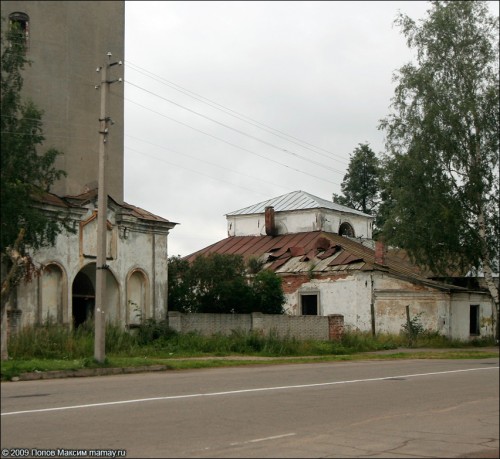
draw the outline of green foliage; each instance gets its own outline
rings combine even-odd
[[[191,265],[179,257],[169,257],[169,283],[168,304],[169,310],[190,313],[241,313],[260,312],[278,314],[283,313],[284,297],[280,279],[275,273],[268,271],[259,272],[253,279],[249,279],[243,257],[235,255],[213,253],[205,256],[198,256]]]
[[[187,313],[192,312],[196,312],[191,310],[192,304],[192,286],[193,282],[191,278],[191,274],[189,262],[183,259],[179,256],[173,256],[168,258],[168,306],[169,310],[183,312]]]
[[[403,324],[401,328],[403,333],[406,337],[408,341],[408,346],[412,347],[415,342],[425,331],[425,329],[421,321],[422,311]]]
[[[376,211],[379,201],[379,161],[375,154],[368,144],[364,144],[360,143],[355,149],[350,158],[347,174],[344,176],[341,188],[343,195],[334,195],[335,202],[371,215]]]
[[[418,24],[406,15],[400,15],[396,22],[407,40],[408,46],[416,51],[416,63],[405,64],[395,75],[396,87],[392,104],[393,112],[379,125],[386,133],[387,155],[384,159],[384,176],[382,181],[384,204],[381,209],[384,221],[383,234],[386,242],[406,249],[414,261],[436,273],[460,272],[464,274],[473,267],[498,272],[500,223],[499,218],[499,96],[498,45],[498,19],[489,15],[486,3],[477,1],[433,1],[426,18]]]
[[[342,337],[341,344],[347,352],[367,352],[372,351],[394,349],[403,344],[402,343],[401,339],[397,336],[385,334],[378,334],[374,336],[369,332],[353,331],[346,329]]]
[[[113,367],[130,367],[154,364],[164,364],[171,368],[195,368],[242,364],[247,360],[231,360],[230,356],[301,357],[314,356],[316,362],[323,358],[330,360],[352,360],[355,353],[393,349],[406,346],[405,336],[366,333],[346,330],[341,342],[308,340],[300,341],[289,336],[281,337],[272,332],[267,336],[258,333],[235,330],[231,335],[203,336],[197,333],[179,334],[169,329],[164,323],[151,320],[140,327],[138,333],[125,331],[122,327],[108,324],[106,330],[107,359],[104,365],[96,362],[93,357],[94,335],[91,321],[71,331],[66,327],[49,323],[43,326],[25,327],[9,341],[10,360],[1,362],[1,379],[9,379],[24,372],[58,370],[75,370],[84,368]],[[420,334],[413,347],[443,348],[475,348],[496,345],[492,338],[482,338],[470,342],[452,341],[436,333],[426,331]],[[458,353],[426,353],[422,358],[474,358],[495,357],[474,351],[464,352]],[[229,356],[227,360],[206,359],[210,356]],[[391,356],[402,359],[406,354],[399,352]],[[385,357],[377,354],[374,358]],[[200,356],[204,360],[194,360]],[[176,360],[184,358],[189,360]]]
[[[252,311],[270,314],[284,314],[284,310],[283,306],[285,302],[285,297],[282,288],[282,280],[273,271],[267,270],[263,270],[256,275],[253,281],[253,291],[254,303],[252,307]]]
[[[25,228],[25,236],[19,248],[22,254],[26,246],[37,248],[54,243],[55,238],[64,225],[54,216],[49,216],[36,205],[42,195],[58,179],[63,176],[65,172],[54,167],[54,160],[61,153],[52,148],[42,154],[37,149],[44,141],[42,126],[42,112],[29,100],[22,102],[21,95],[23,83],[22,71],[28,63],[25,53],[25,44],[20,31],[15,27],[7,30],[5,38],[2,33],[1,76],[1,149],[0,180],[1,218],[0,249],[3,258],[8,247],[12,247],[21,229]]]
[[[150,344],[158,340],[165,340],[177,334],[177,332],[169,327],[166,321],[157,321],[153,319],[148,319],[139,326],[136,337],[138,345],[145,345]]]

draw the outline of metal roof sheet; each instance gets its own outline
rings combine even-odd
[[[266,207],[272,206],[276,212],[280,212],[301,210],[316,209],[322,208],[342,212],[365,216],[365,217],[374,218],[372,216],[351,208],[326,200],[303,191],[296,191],[258,203],[242,209],[230,212],[225,216],[247,215],[264,213]]]
[[[313,231],[276,236],[231,236],[185,257],[187,261],[191,262],[199,256],[208,255],[213,253],[226,254],[239,254],[245,258],[256,257],[264,262],[264,268],[271,269],[280,274],[308,272],[312,271],[316,273],[340,272],[361,270],[362,271],[379,270],[404,277],[443,289],[461,289],[446,284],[430,280],[418,268],[391,251],[385,253],[385,265],[376,264],[374,249],[365,245],[359,241],[336,234],[319,231]]]

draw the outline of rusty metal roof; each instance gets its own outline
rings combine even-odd
[[[264,264],[264,268],[268,268],[280,274],[295,274],[312,272],[317,274],[344,271],[369,271],[378,270],[428,284],[438,288],[453,289],[453,286],[429,280],[419,268],[400,257],[396,252],[388,251],[385,255],[384,265],[376,263],[374,249],[363,244],[357,240],[321,231],[314,231],[276,236],[231,236],[185,257],[187,261],[191,262],[199,256],[215,253],[222,254],[236,254],[241,255],[246,259],[254,257],[260,259]]]
[[[271,206],[278,212],[302,210],[315,209],[321,208],[359,215],[366,217],[373,218],[372,216],[348,207],[318,197],[303,191],[296,191],[255,204],[245,208],[228,213],[226,216],[246,215],[255,214],[260,214],[265,212],[265,208]]]

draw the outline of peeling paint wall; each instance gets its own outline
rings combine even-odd
[[[127,229],[116,221],[116,209],[108,209],[108,236],[112,236],[112,241],[108,245],[107,263],[109,267],[106,278],[107,308],[107,320],[124,326],[137,323],[139,317],[146,319],[153,317],[161,319],[166,317],[167,303],[167,241],[168,233],[164,230],[154,233],[137,223],[127,223]],[[23,283],[17,288],[17,308],[21,310],[21,326],[39,323],[44,323],[47,319],[72,326],[73,322],[73,283],[78,273],[83,270],[88,276],[95,290],[96,233],[97,227],[93,224],[81,224],[76,221],[77,234],[64,233],[57,236],[55,246],[43,248],[32,255],[36,264],[48,267],[39,278],[27,284]],[[95,213],[94,204],[89,204],[86,213],[81,216],[81,222],[87,222]],[[129,301],[140,305],[140,310],[132,314]]]
[[[475,293],[462,293],[454,295],[451,304],[451,311],[452,315],[451,326],[451,334],[458,339],[465,340],[477,338],[478,336],[470,334],[470,305],[479,305],[479,323],[480,333],[479,337],[490,336],[494,336],[493,321],[493,304],[486,296]]]
[[[371,219],[358,215],[323,209],[314,209],[312,210],[304,210],[284,212],[275,212],[275,224],[279,234],[287,234],[311,231],[322,231],[338,233],[340,225],[346,222],[350,224],[353,228],[357,237],[372,238]],[[260,214],[227,216],[227,220],[228,236],[258,236],[265,235],[265,213]]]
[[[372,331],[372,319],[376,333],[399,334],[406,321],[406,306],[409,306],[410,319],[420,314],[419,319],[425,330],[433,331],[453,339],[467,340],[480,337],[493,336],[492,319],[493,304],[488,294],[451,292],[403,280],[381,272],[358,272],[351,274],[347,273],[320,277],[301,275],[282,275],[283,287],[286,300],[285,309],[288,314],[300,316],[300,294],[316,294],[318,298],[318,315],[340,314],[344,316],[344,325],[346,329],[368,332]],[[479,305],[480,336],[470,334],[470,305]]]

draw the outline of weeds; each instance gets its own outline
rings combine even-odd
[[[180,334],[169,328],[165,321],[147,320],[135,330],[127,331],[120,326],[107,324],[106,329],[106,352],[108,357],[104,366],[113,365],[113,361],[117,359],[133,362],[144,362],[148,364],[154,361],[177,358],[242,355],[268,357],[293,357],[322,356],[326,358],[348,356],[363,352],[393,349],[400,347],[444,348],[495,346],[493,338],[479,338],[469,342],[450,340],[436,332],[418,329],[409,343],[407,334],[403,331],[399,335],[379,334],[375,336],[368,332],[346,330],[340,342],[307,340],[303,341],[289,336],[281,337],[274,331],[265,336],[259,333],[235,330],[228,336],[220,334],[209,336],[193,333]],[[93,360],[94,344],[93,322],[83,324],[75,330],[59,325],[49,323],[43,326],[26,327],[9,340],[9,354],[11,358],[7,365],[2,364],[2,377],[24,371],[59,369],[93,368],[101,365]]]

